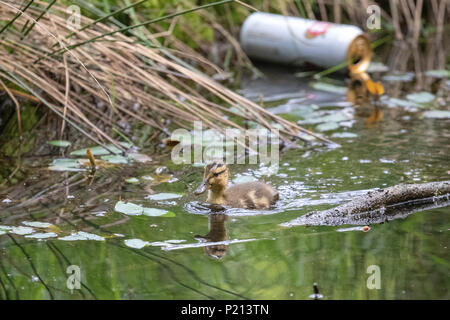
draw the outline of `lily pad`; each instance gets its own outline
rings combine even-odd
[[[57,234],[52,232],[47,232],[49,233],[37,233],[29,235],[25,235],[25,238],[44,239],[51,238],[59,236]]]
[[[382,77],[382,80],[392,82],[409,82],[413,80],[415,76],[415,74],[411,72],[406,72],[408,73],[395,73],[386,75]]]
[[[126,203],[122,201],[118,201],[115,206],[114,210],[118,212],[123,213],[129,215],[139,215],[143,214],[144,209],[142,206],[134,204],[130,202]]]
[[[183,195],[171,193],[161,193],[157,194],[154,194],[146,196],[145,199],[161,201],[159,200],[166,200],[179,198],[183,196]]]
[[[389,71],[389,67],[380,62],[371,62],[366,72],[370,73],[379,72],[385,72]]]
[[[54,146],[61,147],[67,147],[71,145],[71,142],[63,140],[51,140],[53,141],[48,141],[47,143]]]
[[[79,163],[76,159],[72,159],[65,158],[61,159],[57,159],[53,160],[52,164],[49,168],[49,170],[54,171],[72,171],[76,172],[81,171],[85,171],[85,169],[81,168]]]
[[[436,119],[450,119],[450,111],[444,110],[434,110],[430,111],[427,111],[423,114],[425,118]]]
[[[343,86],[338,86],[331,84],[323,82],[313,82],[309,84],[313,89],[329,92],[339,94],[344,94],[347,92],[347,88]]]
[[[142,239],[126,239],[128,240],[124,240],[125,245],[132,248],[141,249],[146,246],[149,245],[149,242],[141,240]]]
[[[421,91],[423,92],[416,93],[412,93],[407,95],[406,98],[410,101],[421,104],[426,104],[431,102],[435,99],[435,95],[425,91]]]
[[[104,155],[106,156],[102,156],[101,159],[113,164],[126,164],[128,163],[128,159],[126,157],[119,155]]]
[[[13,227],[10,231],[11,233],[19,235],[25,235],[30,234],[35,232],[36,231],[32,228],[28,227],[19,226],[17,227]]]
[[[335,130],[339,128],[339,123],[335,122],[325,122],[327,123],[318,124],[320,125],[316,126],[316,130],[321,132]]]
[[[389,98],[382,101],[389,107],[395,107],[412,108],[422,108],[423,106],[412,101],[395,98]]]
[[[127,203],[120,201],[116,203],[114,210],[128,215],[134,215],[134,216],[143,214],[147,216],[156,216],[173,217],[176,215],[172,212],[161,209],[153,208],[148,208],[129,202]]]
[[[49,228],[55,225],[49,223],[33,221],[23,221],[22,224],[23,224],[30,227],[43,228]]]
[[[118,148],[112,144],[108,144],[106,145],[107,149],[101,146],[97,146],[91,147],[89,148],[91,152],[94,156],[104,155],[108,155],[112,153],[115,154],[119,154],[123,152]],[[85,156],[88,148],[78,150],[70,152],[70,155],[77,156]],[[124,142],[120,142],[120,146],[121,145],[125,148],[129,148],[132,146],[130,143]]]
[[[299,120],[298,123],[301,124],[315,124],[333,122],[337,123],[338,122],[345,121],[353,119],[353,117],[350,113],[345,110],[340,110],[342,111],[337,111],[330,113],[326,115],[322,115],[319,113],[314,113],[311,117],[304,120]]]
[[[332,138],[356,138],[358,135],[354,133],[348,132],[336,132],[338,133],[333,133]]]
[[[152,158],[147,155],[139,153],[130,153],[129,155],[128,153],[128,158],[132,159],[132,160],[142,163],[152,162]]]
[[[155,208],[144,208],[143,214],[147,216],[159,216],[170,217],[174,217],[175,215],[173,212]]]
[[[440,69],[442,70],[429,70],[425,72],[425,75],[430,77],[437,78],[450,78],[450,70]]]
[[[135,178],[136,177],[132,177],[125,180],[127,183],[135,184],[139,183],[139,179]]]
[[[74,233],[71,234],[71,235],[64,237],[58,238],[58,240],[68,241],[87,240],[104,241],[105,239],[106,238],[97,235],[81,231],[80,232]]]

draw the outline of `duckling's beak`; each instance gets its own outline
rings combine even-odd
[[[206,181],[204,180],[200,185],[194,192],[195,195],[199,195],[205,192],[206,190]]]

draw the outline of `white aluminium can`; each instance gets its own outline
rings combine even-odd
[[[250,15],[245,21],[241,29],[240,38],[241,45],[244,51],[249,57],[273,62],[296,65],[300,65],[307,62],[318,66],[328,68],[347,61],[351,72],[358,73],[366,70],[370,62],[371,55],[370,42],[361,29],[355,26],[330,23],[267,13],[258,12]]]

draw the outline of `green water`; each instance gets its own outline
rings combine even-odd
[[[201,181],[202,167],[176,166],[162,159],[160,164],[125,166],[101,170],[89,186],[82,173],[50,172],[45,169],[53,158],[44,159],[44,164],[27,161],[28,165],[35,166],[34,174],[26,180],[23,187],[0,194],[0,199],[12,199],[12,203],[0,202],[0,226],[20,226],[23,220],[49,222],[61,228],[60,237],[75,231],[83,231],[105,237],[105,240],[64,241],[56,239],[38,240],[8,233],[0,235],[0,299],[239,299],[309,299],[315,281],[325,299],[449,299],[449,207],[432,209],[371,226],[368,232],[357,231],[337,232],[349,226],[294,227],[284,228],[278,225],[314,210],[326,209],[345,202],[368,189],[390,186],[400,183],[416,183],[449,179],[450,128],[448,119],[423,119],[420,112],[411,113],[400,109],[385,109],[383,121],[367,126],[362,115],[353,115],[349,126],[325,133],[330,137],[335,132],[352,132],[357,137],[332,139],[342,145],[339,149],[322,147],[289,150],[282,155],[278,172],[260,179],[271,183],[278,189],[281,199],[274,209],[264,214],[239,210],[229,210],[227,220],[220,216],[208,216],[193,195],[193,191]],[[172,211],[175,217],[128,216],[114,211],[114,206],[120,199],[146,206]],[[176,180],[153,185],[142,180],[139,184],[126,184],[125,179],[153,174],[159,165],[165,165]],[[149,243],[171,240],[184,240],[164,247],[150,245],[140,249],[128,247],[124,242],[128,239],[140,239]],[[82,288],[71,290],[67,286],[69,265],[79,266],[81,275]],[[151,191],[181,193],[182,198],[160,202],[144,199]],[[231,165],[232,179],[244,173],[258,178],[259,166]],[[369,289],[367,282],[372,273],[366,271],[372,265],[379,266],[380,288]],[[197,239],[208,234],[211,241],[229,241],[206,250]],[[335,102],[344,98],[337,95],[323,95],[320,99]],[[296,82],[291,89],[280,84],[279,89],[297,92]],[[210,257],[211,252],[223,255],[222,260]]]

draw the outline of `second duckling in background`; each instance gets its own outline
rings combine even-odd
[[[224,205],[236,208],[255,209],[267,209],[276,202],[279,198],[278,192],[268,185],[261,182],[251,182],[234,185],[228,188],[227,187],[229,179],[229,170],[226,164],[214,162],[215,163],[208,164],[205,168],[203,180],[201,184],[195,191],[195,195],[203,194],[208,189],[208,196],[206,201],[209,203],[219,205]]]

